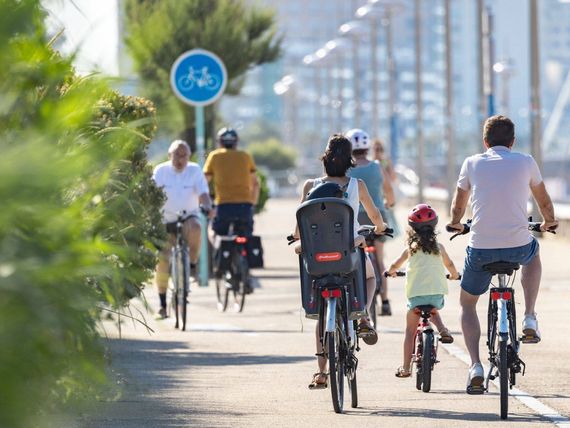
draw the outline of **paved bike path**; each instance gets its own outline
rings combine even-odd
[[[301,317],[296,258],[284,238],[291,229],[296,202],[284,200],[271,200],[267,212],[258,219],[256,229],[263,235],[268,269],[256,272],[262,285],[246,302],[244,313],[218,313],[215,308],[215,289],[194,287],[191,298],[189,332],[174,331],[172,319],[161,322],[148,320],[155,332],[151,336],[141,326],[123,325],[123,339],[109,338],[114,371],[122,387],[122,395],[116,402],[99,402],[93,410],[77,419],[77,426],[88,427],[271,426],[345,426],[350,423],[365,426],[426,426],[464,426],[505,424],[498,418],[499,400],[496,389],[483,396],[467,396],[464,392],[467,369],[465,363],[441,350],[439,356],[440,362],[433,373],[432,392],[426,394],[416,390],[414,379],[398,379],[394,377],[395,368],[400,364],[405,310],[402,279],[395,279],[390,285],[394,311],[394,316],[380,318],[380,340],[375,347],[364,347],[359,354],[359,409],[350,409],[347,396],[344,416],[333,413],[329,390],[309,391],[307,385],[316,367],[314,356],[314,322]],[[569,301],[570,294],[565,284],[570,268],[562,263],[567,244],[549,240],[542,244],[545,269],[545,279],[538,311],[544,338],[541,344],[524,347],[522,357],[527,364],[527,375],[519,378],[519,387],[565,416],[570,416],[570,369],[564,363],[570,342],[562,327],[568,320],[567,309],[558,303]],[[510,420],[523,427],[554,426],[549,420],[511,398],[510,403]],[[459,329],[458,286],[450,282],[450,295],[442,315],[454,334],[458,348],[464,348]],[[465,242],[456,240],[446,246],[457,264],[461,265]],[[398,254],[402,244],[401,239],[387,245],[388,259]],[[146,294],[152,307],[157,307],[154,291]],[[485,301],[479,308],[484,311]]]

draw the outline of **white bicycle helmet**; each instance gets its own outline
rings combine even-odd
[[[350,130],[346,132],[345,137],[349,139],[352,146],[352,150],[362,150],[369,149],[371,146],[369,134],[361,129],[356,128]]]

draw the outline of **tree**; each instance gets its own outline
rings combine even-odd
[[[135,68],[141,79],[145,93],[157,106],[160,113],[159,122],[161,127],[191,135],[194,125],[194,110],[175,98],[170,87],[169,78],[170,68],[177,57],[185,51],[195,48],[201,48],[212,51],[222,59],[227,69],[228,77],[227,94],[238,94],[244,82],[245,73],[254,66],[274,61],[279,57],[281,49],[281,38],[276,35],[277,31],[273,12],[255,7],[246,7],[242,0],[127,0],[126,5],[127,27],[128,34],[126,42],[134,60]],[[211,106],[205,110],[207,125],[205,129],[211,133],[215,119],[215,107]]]
[[[278,140],[274,138],[271,138],[263,142],[256,142],[249,145],[247,149],[254,158],[257,165],[266,167],[267,169],[275,171],[294,168],[297,154],[293,148],[285,146]]]

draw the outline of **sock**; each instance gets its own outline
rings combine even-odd
[[[197,263],[190,263],[190,266],[191,270],[195,270],[197,267]]]
[[[382,304],[388,304],[389,302],[389,300],[387,299],[383,300],[382,299]]]
[[[166,300],[166,293],[159,293],[160,303],[160,304],[162,308],[166,308],[167,305]]]

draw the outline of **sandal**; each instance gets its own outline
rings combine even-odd
[[[378,336],[376,331],[373,327],[368,320],[363,319],[359,322],[357,333],[358,337],[362,338],[364,342],[368,345],[372,345],[376,344],[378,340]]]
[[[444,328],[439,331],[440,341],[444,344],[449,344],[454,342],[454,339],[447,328]]]
[[[396,377],[401,378],[406,378],[411,377],[411,370],[407,369],[409,370],[405,369],[403,366],[399,366],[395,374]]]
[[[328,374],[324,372],[318,372],[313,375],[312,381],[308,386],[308,388],[312,390],[315,389],[324,389],[328,387]],[[321,377],[324,377],[324,382],[320,381]]]

